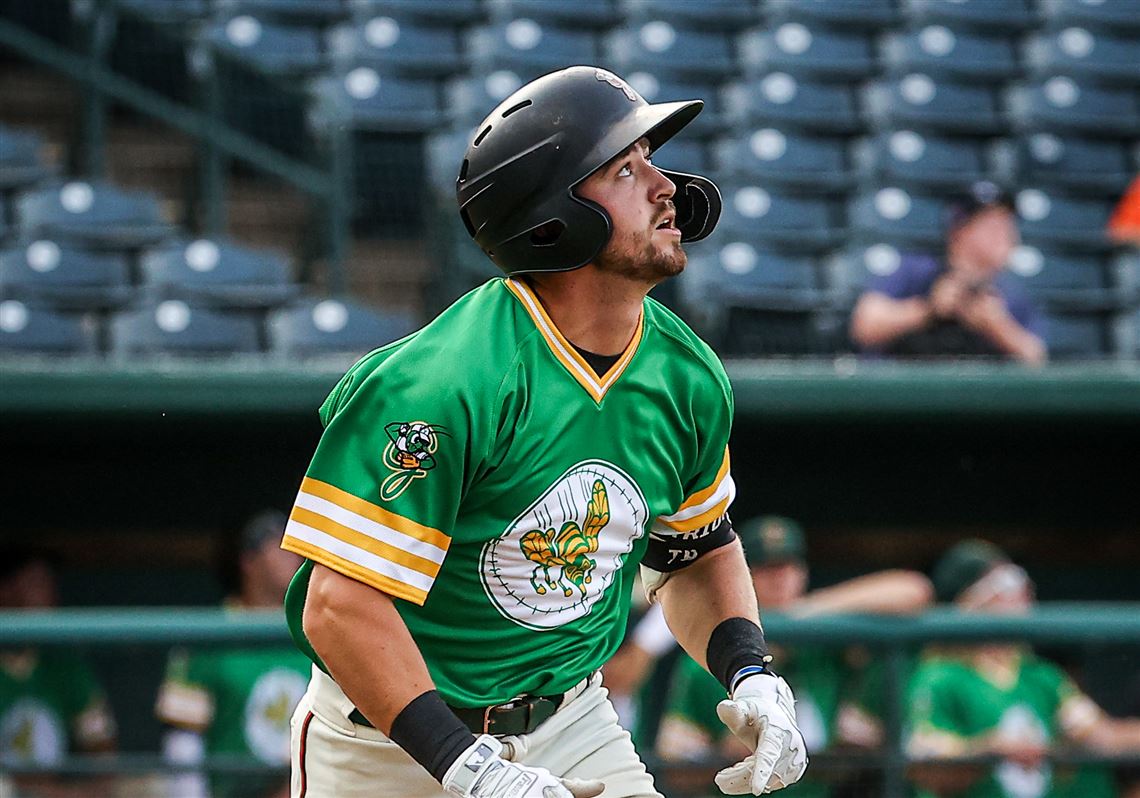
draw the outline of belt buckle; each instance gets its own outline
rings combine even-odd
[[[495,734],[494,728],[497,720],[491,715],[499,711],[520,709],[525,707],[526,713],[526,717],[523,724],[524,728],[529,726],[532,704],[523,697],[518,697],[507,702],[486,707],[483,713],[483,718],[482,729],[484,734]]]

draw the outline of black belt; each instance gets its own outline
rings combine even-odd
[[[524,696],[502,704],[479,708],[463,708],[449,707],[474,734],[509,735],[529,734],[554,714],[564,700],[564,694],[552,696]],[[348,715],[349,720],[356,724],[372,727],[371,723],[357,708]]]

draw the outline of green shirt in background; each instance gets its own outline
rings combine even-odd
[[[44,765],[59,762],[70,752],[95,749],[110,743],[115,737],[115,725],[102,690],[89,666],[76,654],[59,650],[45,650],[0,654],[0,763],[15,762]]]
[[[1028,653],[1022,659],[1016,680],[1007,687],[997,685],[985,678],[963,659],[940,656],[928,657],[920,662],[912,678],[907,705],[910,730],[929,729],[971,739],[999,731],[1022,739],[1051,743],[1059,737],[1058,714],[1065,700],[1080,696],[1079,690],[1059,667]],[[1054,775],[1050,764],[1029,768],[1010,762],[1002,762],[988,775],[959,795],[963,798],[1104,798],[1115,795],[1110,780],[1093,768]],[[921,798],[934,798],[931,794],[919,791]]]

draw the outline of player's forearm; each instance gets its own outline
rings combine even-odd
[[[1031,365],[1042,365],[1047,359],[1047,350],[1041,339],[1023,327],[1013,318],[1009,317],[991,325],[984,331],[991,342],[1005,353],[1024,363]]]
[[[906,334],[922,329],[930,322],[931,314],[929,304],[925,298],[919,297],[897,300],[882,294],[873,293],[862,296],[854,309],[851,325],[852,339],[861,346],[870,348],[882,346]]]
[[[1085,736],[1079,739],[1081,743],[1098,753],[1110,755],[1133,754],[1140,752],[1140,718],[1113,718],[1104,714],[1097,723],[1091,726]]]
[[[708,668],[706,654],[711,632],[724,620],[732,618],[745,618],[759,625],[758,606],[750,575],[738,540],[704,555],[691,565],[672,574],[658,592],[658,599],[662,605],[666,619],[677,640],[691,657],[704,667]]]
[[[919,572],[900,570],[890,570],[857,577],[829,587],[813,591],[797,602],[792,609],[793,614],[802,617],[836,613],[910,614],[919,612],[930,606],[934,599],[934,591],[929,579]]]
[[[337,683],[354,704],[376,728],[388,733],[395,718],[412,700],[435,688],[422,656],[389,596],[318,564],[314,567],[305,604],[303,623],[305,634]]]

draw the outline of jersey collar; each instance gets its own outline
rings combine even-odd
[[[619,358],[604,375],[598,376],[589,365],[557,328],[530,287],[523,282],[508,277],[504,282],[508,289],[521,303],[542,335],[552,353],[596,403],[600,404],[606,393],[616,382],[633,358],[642,337],[644,324],[644,312],[639,318],[636,330],[630,342]]]

